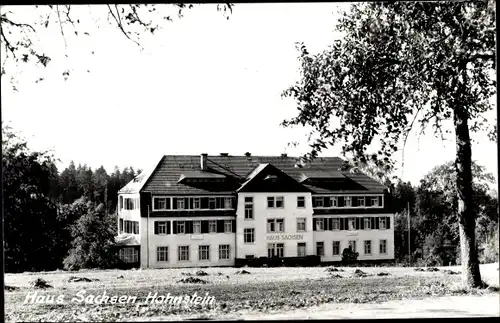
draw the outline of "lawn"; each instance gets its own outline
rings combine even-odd
[[[392,300],[413,299],[450,295],[476,295],[498,292],[498,263],[481,266],[484,281],[496,288],[465,291],[460,286],[460,275],[449,274],[446,270],[459,271],[460,267],[438,267],[438,271],[416,271],[412,268],[392,267],[359,267],[366,275],[355,275],[356,268],[340,268],[335,272],[329,272],[327,267],[244,268],[250,274],[236,274],[241,269],[231,268],[210,268],[202,269],[209,275],[196,277],[197,269],[119,270],[9,274],[5,274],[5,285],[18,288],[13,291],[5,291],[5,318],[7,322],[20,321],[101,321],[152,320],[159,317],[216,318],[232,313],[269,313],[309,307],[329,303],[375,303]],[[144,303],[149,293],[176,296],[197,294],[202,297],[208,294],[216,299],[212,304],[188,304],[172,306],[165,304]],[[136,297],[135,302],[123,303],[86,304],[77,297],[75,303],[70,300],[83,291],[88,295],[124,296]],[[24,303],[27,295],[36,291],[38,296],[65,297],[61,303]],[[36,290],[31,284],[37,277],[45,280],[54,287]],[[203,279],[206,284],[183,283],[178,281],[193,278]],[[91,282],[68,282],[71,276],[89,278]],[[389,274],[385,276],[377,276],[382,272]]]

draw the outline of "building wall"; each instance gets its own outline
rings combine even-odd
[[[221,217],[207,217],[205,218],[197,216],[198,217],[165,217],[141,218],[140,226],[142,234],[140,242],[141,244],[141,268],[165,268],[188,267],[227,266],[234,266],[235,248],[235,233],[216,233],[194,234],[177,234],[155,235],[154,228],[154,221],[213,220],[231,220],[235,217],[219,216]],[[178,245],[190,245],[190,257],[189,261],[178,261]],[[168,262],[157,262],[157,246],[168,246]],[[198,245],[210,245],[210,260],[199,260],[198,249]],[[219,244],[225,244],[229,245],[229,260],[219,260]]]
[[[320,260],[326,262],[335,261],[341,261],[344,248],[348,248],[350,239],[356,241],[356,250],[359,254],[358,260],[371,260],[394,259],[394,218],[393,214],[370,214],[370,216],[383,216],[390,217],[390,229],[344,230],[322,231],[314,231],[314,252],[316,255],[316,242],[324,242],[324,255]],[[379,240],[387,240],[386,254],[379,254]],[[371,255],[365,255],[364,253],[364,240],[371,240]],[[340,241],[340,255],[336,256],[333,256],[333,241]],[[335,215],[335,217],[345,218],[348,217],[352,219],[353,215]],[[369,214],[360,214],[355,216],[360,217],[366,216]],[[322,217],[330,217],[327,215],[322,215]]]
[[[120,219],[131,221],[135,221],[139,222],[139,234],[134,234],[138,241],[140,241],[141,233],[141,223],[140,204],[136,209],[132,210],[127,210],[123,208],[120,208],[120,197],[123,197],[124,201],[125,199],[126,198],[130,198],[139,199],[139,203],[140,201],[138,192],[134,194],[119,194],[118,200],[118,204],[117,208],[118,208],[117,226],[119,234],[120,234]],[[125,202],[123,202],[124,206]]]
[[[306,242],[306,255],[313,255],[313,245],[312,216],[313,212],[310,193],[239,193],[236,216],[236,246],[237,250],[236,255],[237,258],[244,258],[248,255],[252,255],[256,258],[261,257],[267,257],[268,253],[267,249],[268,243],[284,243],[284,257],[297,257],[297,243],[302,242]],[[284,224],[285,233],[267,233],[267,219],[284,218],[285,226]],[[284,196],[284,208],[280,209],[267,207],[267,196]],[[245,219],[245,197],[253,197],[253,210],[254,220]],[[255,242],[252,244],[244,243],[244,228],[255,228]],[[297,218],[306,218],[306,232],[297,232]],[[306,201],[305,208],[297,208],[297,196],[304,196]],[[268,240],[276,236],[278,240]]]

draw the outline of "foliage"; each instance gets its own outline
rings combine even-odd
[[[351,264],[357,261],[359,254],[360,253],[353,251],[350,247],[344,249],[342,255],[342,262],[345,264]]]
[[[113,249],[114,239],[116,232],[116,222],[110,217],[103,212],[98,212],[104,208],[98,208],[91,210],[86,214],[80,217],[72,227],[71,233],[73,240],[71,244],[72,247],[68,255],[63,261],[65,269],[72,270],[76,270],[88,268],[109,268],[117,263],[116,254],[115,250]]]
[[[66,47],[69,36],[88,37],[92,35],[88,29],[89,24],[103,26],[101,20],[106,20],[107,24],[115,27],[119,33],[135,44],[141,49],[140,38],[148,34],[153,35],[175,19],[175,17],[182,18],[186,10],[193,8],[194,4],[175,3],[177,4],[109,4],[105,6],[86,5],[50,5],[21,8],[17,7],[3,7],[0,19],[0,43],[1,53],[4,57],[0,75],[7,75],[5,62],[27,64],[46,67],[54,58],[44,50],[38,34],[40,30],[55,27],[54,32],[59,32]],[[217,4],[217,11],[222,12],[229,20],[229,15],[232,11],[233,4]],[[69,68],[61,74],[66,79],[70,75]],[[30,20],[30,14],[35,16]]]

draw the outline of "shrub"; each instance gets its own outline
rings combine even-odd
[[[343,250],[342,257],[342,262],[345,264],[351,264],[357,261],[359,254],[359,253],[352,251],[351,248],[346,248]]]

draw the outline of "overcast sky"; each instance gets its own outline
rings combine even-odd
[[[70,160],[96,168],[102,165],[110,172],[115,166],[147,169],[155,165],[164,154],[217,154],[224,152],[234,155],[241,155],[248,151],[255,155],[278,155],[284,152],[295,156],[306,152],[306,131],[302,129],[285,129],[279,125],[282,120],[295,115],[296,109],[293,100],[280,98],[282,91],[299,79],[296,42],[304,42],[313,53],[325,49],[335,36],[332,31],[336,18],[337,8],[346,4],[281,3],[277,4],[236,4],[229,21],[216,11],[215,5],[201,5],[185,13],[185,18],[166,24],[164,29],[153,36],[144,35],[141,40],[144,52],[105,22],[81,20],[90,36],[66,34],[68,59],[64,57],[64,43],[56,23],[37,33],[45,51],[54,57],[46,69],[19,69],[17,91],[13,91],[9,83],[2,79],[2,120],[10,122],[14,130],[21,131],[33,149],[52,149],[61,162],[60,167],[66,167]],[[451,136],[448,141],[437,140],[429,131],[428,135],[410,136],[405,151],[405,168],[395,173],[414,183],[435,166],[455,158],[455,142]],[[473,158],[497,176],[497,145],[488,141],[486,134],[474,135]],[[39,14],[27,6],[17,19],[31,19]],[[323,156],[339,155],[339,148],[331,148]],[[296,148],[286,148],[290,141],[298,141],[303,144]],[[60,76],[67,68],[71,74],[67,81]],[[92,8],[94,13],[106,11],[106,7]],[[44,82],[34,83],[41,76]],[[490,113],[494,121],[496,110]],[[21,12],[16,6],[12,11]]]

